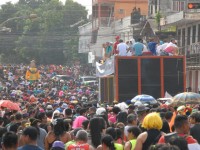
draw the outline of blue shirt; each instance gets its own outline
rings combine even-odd
[[[137,42],[133,45],[134,53],[135,51],[135,56],[141,56],[142,54],[142,52],[144,47],[142,43],[138,42]]]
[[[149,42],[148,45],[148,49],[153,53],[151,54],[156,55],[156,47],[157,43],[155,42]]]
[[[33,145],[25,145],[23,146],[18,148],[17,150],[45,150],[37,146]]]

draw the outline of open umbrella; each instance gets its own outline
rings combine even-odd
[[[138,95],[134,97],[131,101],[133,103],[138,102],[136,101],[140,101],[142,103],[154,104],[158,103],[157,102],[154,97],[153,97],[149,95],[144,94],[142,95]]]
[[[0,107],[4,107],[10,109],[11,110],[15,110],[20,111],[20,108],[18,104],[13,102],[9,100],[0,100]]]
[[[200,94],[192,92],[184,92],[179,94],[178,94],[173,97],[173,101],[172,104],[177,105],[192,104],[199,104],[200,102]]]

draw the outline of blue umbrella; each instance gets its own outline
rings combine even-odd
[[[133,103],[138,102],[136,101],[140,101],[142,103],[154,104],[158,103],[157,102],[154,97],[153,97],[149,95],[144,94],[142,95],[138,95],[134,97],[131,101]]]

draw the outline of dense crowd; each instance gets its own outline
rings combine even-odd
[[[102,45],[103,49],[103,59],[105,60],[113,55],[126,56],[168,56],[178,55],[179,52],[178,51],[177,41],[174,39],[169,40],[171,41],[164,40],[166,41],[161,41],[157,39],[153,38],[150,38],[146,43],[146,41],[139,38],[138,40],[132,39],[130,40],[125,42],[118,36],[116,36],[116,40],[113,44],[113,42],[107,42]]]
[[[24,79],[25,73],[28,67],[24,65],[1,66],[0,70],[1,84],[1,92],[0,97],[4,100],[10,100],[20,105],[20,111],[9,109],[6,107],[1,107],[0,114],[0,131],[1,149],[6,150],[61,150],[91,150],[95,149],[102,150],[176,150],[196,150],[200,149],[200,123],[199,105],[182,106],[178,107],[164,104],[143,104],[139,102],[133,103],[129,101],[122,103],[109,104],[103,103],[102,104],[97,101],[97,96],[96,87],[89,86],[80,84],[79,79],[79,75],[89,75],[91,71],[89,68],[78,65],[71,67],[50,65],[48,66],[39,66],[41,77],[40,81],[29,82]],[[56,74],[63,74],[73,76],[74,80],[65,81],[63,82],[52,80]]]

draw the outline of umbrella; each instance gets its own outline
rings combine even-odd
[[[179,94],[178,94],[173,97],[173,101],[172,104],[176,105],[191,104],[199,104],[200,102],[200,94],[192,92],[184,92]]]
[[[13,102],[9,100],[0,100],[0,107],[4,107],[10,109],[11,110],[15,110],[20,111],[20,108],[18,104]]]
[[[154,104],[158,103],[157,102],[154,97],[153,97],[149,95],[144,94],[142,95],[138,95],[134,97],[131,101],[133,103],[137,102],[138,101],[142,102],[143,103]]]

